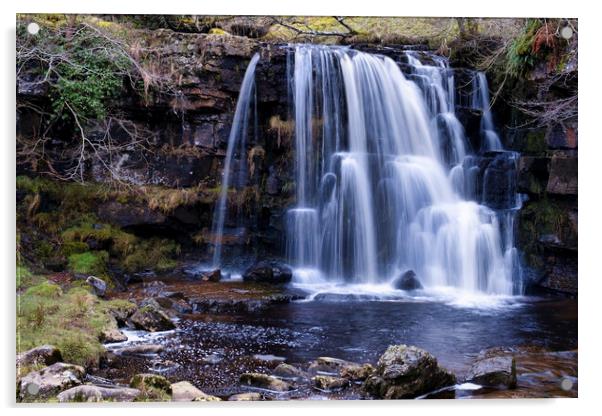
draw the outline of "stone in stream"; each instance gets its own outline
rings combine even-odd
[[[80,385],[64,391],[57,396],[58,402],[100,402],[104,401],[127,402],[133,401],[139,397],[141,393],[141,390],[125,387],[104,387],[93,385]]]
[[[336,358],[330,357],[319,357],[311,362],[307,371],[311,374],[318,374],[339,375],[343,367],[358,364],[344,360]]]
[[[417,290],[424,288],[423,287],[413,270],[408,270],[400,276],[393,282],[393,286],[397,289],[406,291]]]
[[[364,390],[377,398],[384,399],[405,399],[414,398],[429,392],[455,384],[456,380],[455,376],[439,366],[435,357],[426,351],[413,346],[399,345],[393,345],[388,347],[384,354],[379,358],[375,373],[366,379],[363,385]]]
[[[26,401],[44,399],[57,394],[64,390],[81,384],[85,374],[84,368],[76,365],[57,362],[38,371],[33,371],[22,377],[18,383],[17,393],[19,398]]]
[[[290,384],[284,381],[272,376],[264,374],[258,373],[245,373],[240,376],[240,383],[247,386],[280,392],[284,392],[290,390],[291,388]]]
[[[281,263],[273,261],[260,261],[246,269],[242,277],[245,282],[252,282],[274,284],[284,284],[289,283],[292,279],[292,272],[291,268]]]
[[[167,314],[160,308],[151,303],[149,303],[140,308],[129,318],[129,322],[137,329],[140,329],[152,332],[170,330],[176,327]]]
[[[308,374],[302,370],[296,367],[286,363],[281,363],[273,370],[272,375],[276,377],[284,379],[297,380],[305,380],[309,378]]]
[[[163,308],[170,309],[174,311],[179,314],[188,314],[192,313],[192,307],[183,299],[164,296],[166,297],[158,297],[154,300]]]
[[[375,369],[370,363],[360,364],[351,363],[343,366],[340,370],[341,377],[348,379],[351,381],[363,381],[373,374]]]
[[[331,376],[319,375],[312,378],[312,382],[314,383],[314,386],[320,390],[329,391],[336,391],[341,390],[349,386],[349,380],[345,378],[333,377]]]
[[[102,343],[115,343],[127,341],[128,337],[124,333],[118,329],[113,327],[113,328],[106,329],[102,331],[99,338]]]
[[[157,354],[163,351],[163,346],[158,344],[143,344],[139,345],[129,346],[114,350],[115,354],[122,355],[144,355]]]
[[[486,386],[496,387],[502,385],[513,390],[517,386],[516,363],[514,357],[510,356],[495,356],[493,357],[487,357],[479,358],[473,363],[466,376],[466,381]]]
[[[172,393],[172,401],[182,402],[201,401],[220,401],[221,399],[214,396],[208,395],[194,386],[193,384],[187,381],[181,381],[171,385]]]
[[[216,270],[202,272],[201,275],[201,280],[203,281],[218,282],[222,279],[222,274],[220,269],[214,269]]]
[[[172,387],[170,382],[164,377],[156,374],[142,373],[134,376],[130,381],[130,387],[141,390],[143,398],[154,400],[159,400],[163,401],[172,395]]]

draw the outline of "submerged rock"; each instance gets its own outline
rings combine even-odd
[[[273,370],[272,375],[276,377],[284,379],[297,380],[303,380],[309,378],[308,374],[302,370],[294,366],[285,363],[281,363]]]
[[[133,377],[130,382],[130,387],[138,389],[143,391],[147,391],[152,390],[161,391],[169,395],[173,394],[172,393],[172,387],[170,382],[164,377],[156,374],[142,373],[143,374],[138,374]]]
[[[423,287],[421,283],[418,279],[414,271],[409,269],[400,276],[393,282],[393,286],[397,289],[406,291],[422,289]]]
[[[284,284],[289,283],[292,279],[292,272],[291,268],[283,264],[273,261],[261,261],[249,267],[243,274],[243,280],[249,282],[253,282],[275,284]]]
[[[84,368],[76,365],[57,362],[38,371],[33,371],[22,377],[18,384],[18,397],[23,400],[35,400],[44,399],[57,394],[62,391],[81,384],[85,373]]]
[[[319,375],[312,378],[312,383],[313,381],[315,387],[321,390],[334,391],[341,390],[349,386],[349,380],[345,378],[333,377],[331,376]]]
[[[191,383],[187,381],[181,381],[171,385],[172,393],[172,400],[180,402],[201,401],[220,401],[220,399],[214,396],[208,395],[196,387]]]
[[[57,396],[59,402],[100,402],[105,401],[128,402],[133,401],[140,396],[141,392],[140,390],[126,387],[111,387],[111,388],[92,385],[80,385],[64,391]]]
[[[170,330],[176,327],[169,317],[161,308],[152,304],[148,304],[138,309],[129,319],[129,321],[136,329],[140,329],[152,332]]]
[[[319,357],[311,362],[307,371],[311,374],[315,374],[322,373],[333,375],[339,375],[342,368],[358,364],[354,363],[344,360],[336,358],[330,357]]]
[[[280,392],[289,391],[291,388],[290,384],[284,381],[272,376],[264,374],[258,373],[245,373],[240,376],[240,383],[247,386],[265,389]]]
[[[157,354],[163,351],[163,346],[156,344],[144,344],[140,345],[129,346],[115,350],[115,353],[121,355],[142,355]]]
[[[494,387],[502,385],[511,389],[516,388],[517,383],[516,364],[514,357],[510,356],[500,356],[496,357],[491,357],[479,358],[473,363],[467,374],[466,381],[486,386],[490,386]]]
[[[384,354],[380,357],[374,374],[367,378],[363,385],[364,390],[377,398],[386,399],[403,399],[414,398],[437,389],[455,384],[456,379],[454,375],[439,366],[435,357],[426,351],[413,346],[399,345],[388,346]]]

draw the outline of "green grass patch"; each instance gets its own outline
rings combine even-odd
[[[69,260],[68,267],[72,272],[77,273],[101,276],[107,275],[107,270],[106,264],[108,260],[108,253],[105,251],[101,251],[93,252],[89,251],[83,253],[73,254],[67,259]]]

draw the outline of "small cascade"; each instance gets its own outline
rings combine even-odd
[[[241,87],[229,136],[220,191],[214,212],[212,228],[212,243],[214,247],[213,259],[212,263],[213,267],[220,267],[224,234],[224,226],[229,214],[234,218],[241,218],[235,213],[228,213],[227,199],[230,186],[239,189],[246,185],[248,175],[247,156],[247,141],[249,133],[248,128],[251,121],[251,104],[256,102],[255,95],[255,70],[260,57],[259,54],[254,54],[246,70]],[[253,118],[254,126],[258,122]],[[256,134],[256,127],[252,132]]]
[[[488,85],[486,75],[482,72],[476,70],[472,83],[472,92],[470,105],[472,108],[480,110],[482,113],[481,124],[480,129],[483,146],[483,150],[502,150],[501,140],[495,130],[493,119],[490,107],[490,101]]]
[[[414,52],[406,53],[409,72],[406,76],[392,59],[340,47],[299,45],[294,47],[294,66],[288,79],[295,123],[297,203],[286,214],[288,260],[307,280],[308,268],[329,281],[352,283],[378,283],[390,281],[405,270],[413,269],[427,287],[450,286],[470,291],[505,295],[517,293],[512,216],[498,213],[511,211],[492,202],[507,203],[486,185],[495,181],[503,162],[491,160],[489,171],[484,173],[482,159],[473,153],[466,139],[463,127],[455,115],[455,97],[454,74],[443,57],[429,56],[431,64],[424,64]],[[501,150],[500,139],[494,131],[485,77],[479,76],[479,94],[474,94],[473,105],[479,105],[482,111],[485,149]],[[514,188],[508,186],[510,196],[516,198]]]

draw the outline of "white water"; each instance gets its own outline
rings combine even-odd
[[[295,47],[294,73],[289,83],[293,91],[296,149],[297,205],[287,212],[287,253],[290,263],[296,268],[295,279],[302,286],[325,287],[383,291],[397,275],[409,269],[414,270],[427,289],[455,288],[462,293],[512,295],[516,264],[512,236],[502,236],[498,213],[470,199],[475,193],[474,166],[462,126],[454,115],[455,95],[453,73],[442,58],[434,57],[435,65],[425,65],[410,52],[407,57],[412,70],[411,79],[405,76],[392,59],[342,48],[308,45]],[[473,104],[482,106],[485,147],[488,151],[502,148],[493,126],[485,77],[478,76],[479,88],[473,95]]]
[[[249,122],[249,111],[251,103],[255,90],[255,69],[259,58],[259,54],[255,54],[252,58],[246,70],[241,87],[237,103],[233,121],[229,136],[227,149],[220,192],[216,205],[213,219],[212,232],[212,243],[214,247],[213,264],[213,268],[219,267],[221,263],[222,246],[222,242],[224,231],[224,226],[227,215],[227,197],[232,178],[232,165],[238,160],[239,164],[238,177],[235,185],[241,186],[245,184],[246,180],[247,167],[246,156],[247,130]]]

